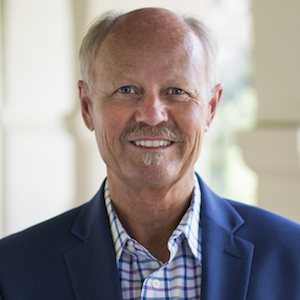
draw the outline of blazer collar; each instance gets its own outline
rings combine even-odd
[[[104,202],[104,182],[101,188],[94,198],[88,203],[84,205],[71,230],[72,233],[78,237],[81,241],[76,247],[71,249],[65,253],[65,259],[73,286],[77,300],[110,299],[122,299],[118,272],[115,260],[115,254],[110,231],[108,219]]]
[[[202,287],[202,300],[241,300],[246,299],[252,262],[253,251],[254,247],[253,244],[234,235],[235,231],[244,224],[244,221],[230,203],[213,193],[198,176],[202,197],[201,219],[202,225],[202,260],[203,268],[201,289]]]
[[[216,223],[216,225],[232,234],[241,226],[244,224],[244,220],[236,211],[229,202],[220,197],[213,192],[204,182],[197,173],[197,176],[201,190],[202,200],[202,217],[205,217]]]

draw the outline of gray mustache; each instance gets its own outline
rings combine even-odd
[[[121,134],[120,139],[121,142],[135,138],[144,137],[166,137],[176,140],[174,141],[182,142],[184,141],[184,137],[180,130],[179,129],[164,125],[158,125],[153,127],[148,125],[137,125],[127,129]]]

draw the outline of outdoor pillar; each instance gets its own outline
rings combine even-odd
[[[245,161],[257,174],[259,179],[258,196],[258,206],[292,219],[300,223],[300,94],[298,89],[300,77],[300,36],[299,32],[300,24],[299,14],[300,10],[300,2],[293,0],[280,1],[262,0],[253,0],[254,42],[255,67],[254,84],[258,98],[257,125],[253,131],[239,134],[238,142],[243,151]]]

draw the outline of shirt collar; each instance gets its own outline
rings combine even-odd
[[[125,230],[122,225],[115,211],[109,194],[108,182],[106,179],[105,185],[105,189],[104,193],[105,203],[109,219],[110,226],[112,237],[114,247],[116,255],[116,262],[120,259],[123,249],[126,243],[130,238],[130,237]]]
[[[179,224],[174,232],[177,230],[182,231],[186,238],[189,246],[195,258],[201,263],[201,244],[200,221],[201,199],[201,192],[198,180],[195,174],[194,179],[194,190],[190,206],[182,218]]]
[[[195,174],[194,179],[194,190],[190,206],[185,213],[176,229],[173,232],[168,242],[169,248],[176,243],[175,240],[180,241],[183,239],[182,234],[184,235],[193,254],[196,259],[201,263],[201,245],[200,222],[201,196],[201,192],[198,180]],[[109,193],[108,181],[106,180],[104,193],[105,203],[109,219],[113,243],[116,255],[116,262],[120,259],[122,253],[125,245],[127,241],[131,239],[123,227],[114,209]],[[170,248],[171,255],[172,257],[172,251]]]

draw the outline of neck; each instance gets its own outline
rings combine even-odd
[[[150,251],[151,254],[163,262],[167,261],[169,257],[169,252],[167,248],[167,243],[169,238],[189,206],[194,186],[194,173],[184,176],[177,182],[168,186],[155,188],[146,186],[138,187],[136,183],[132,184],[124,182],[113,176],[108,173],[108,181],[111,199],[113,203],[114,207],[123,226],[129,235]]]

